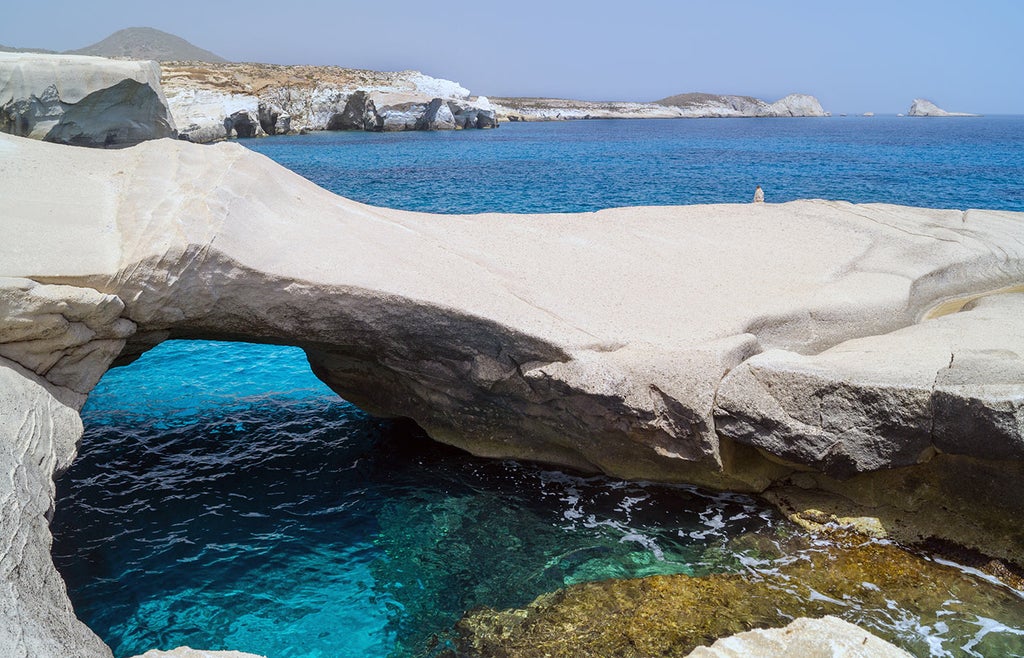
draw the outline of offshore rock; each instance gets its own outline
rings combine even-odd
[[[155,62],[117,61],[96,57],[19,53],[0,53],[0,132],[65,144],[95,147],[118,147],[132,145],[146,140],[175,136],[175,125],[160,85],[160,69]]]
[[[925,99],[915,99],[912,103],[907,115],[913,117],[974,117],[979,115],[974,114],[949,112],[940,108],[930,101]]]

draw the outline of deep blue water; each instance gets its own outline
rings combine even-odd
[[[250,140],[247,144],[331,191],[374,205],[445,213],[502,212],[570,212],[620,206],[748,202],[760,183],[769,202],[816,198],[962,209],[973,208],[1024,210],[1024,117],[916,118],[885,116],[790,119],[609,120],[506,124],[494,131],[372,134],[358,132],[328,133]]]
[[[300,350],[276,346],[172,341],[105,375],[82,413],[87,427],[78,461],[58,483],[54,554],[79,615],[123,657],[153,648],[194,647],[253,651],[273,658],[430,655],[462,612],[477,605],[520,606],[541,593],[578,580],[666,573],[703,573],[738,568],[744,560],[728,543],[743,532],[795,532],[760,502],[740,496],[715,496],[689,488],[624,483],[508,462],[479,460],[432,442],[414,428],[372,418],[333,395],[311,375]],[[601,121],[505,125],[494,131],[383,134],[336,133],[243,142],[337,193],[378,205],[442,212],[591,210],[610,206],[748,201],[759,183],[770,201],[815,197],[960,208],[975,207],[1024,210],[1024,117],[928,120],[878,117],[787,120]],[[961,644],[938,627],[893,625],[886,611],[857,617],[920,652],[941,655]]]

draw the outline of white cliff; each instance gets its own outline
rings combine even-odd
[[[84,146],[126,146],[150,139],[175,136],[175,125],[160,85],[160,70],[156,62],[118,61],[86,56],[16,53],[0,53],[0,132],[54,142]]]
[[[416,71],[378,72],[327,66],[288,66],[257,64],[179,62],[163,64],[163,81],[171,111],[184,137],[194,142],[208,142],[228,138],[320,130],[446,130],[495,127],[494,113],[486,101],[473,98],[468,90],[455,82],[426,75]],[[473,120],[458,120],[458,107],[473,114]],[[246,119],[242,126],[255,125],[255,131],[238,131],[238,117]]]
[[[673,96],[651,103],[629,102],[600,102],[545,98],[493,98],[493,103],[500,119],[512,121],[535,121],[593,119],[651,118],[744,118],[767,117],[822,117],[827,115],[815,97],[802,94],[793,94],[771,103],[752,97],[690,93]]]

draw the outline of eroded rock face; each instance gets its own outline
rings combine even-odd
[[[0,132],[65,144],[95,147],[120,147],[177,134],[160,84],[160,70],[156,62],[117,61],[96,57],[18,53],[0,53]]]
[[[847,477],[856,473],[912,465],[928,460],[937,452],[985,459],[1024,461],[1024,335],[1021,331],[1024,314],[1024,293],[999,295],[978,300],[959,313],[916,324],[895,332],[852,340],[810,356],[777,349],[757,355],[729,373],[719,388],[715,420],[719,433],[779,457],[837,477]]]
[[[0,278],[0,474],[0,575],[0,653],[12,656],[81,656],[110,658],[110,650],[75,617],[62,581],[49,556],[51,538],[48,523],[54,504],[54,477],[71,466],[83,428],[78,413],[89,392],[134,331],[134,324],[120,316],[125,306],[117,297],[90,289],[61,285],[43,285],[21,278]]]

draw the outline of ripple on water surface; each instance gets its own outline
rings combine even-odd
[[[813,603],[814,593],[785,593],[795,585],[772,575],[787,564],[807,559],[812,543],[782,554],[764,549],[761,537],[775,546],[793,542],[794,530],[761,504],[744,496],[707,494],[692,488],[648,485],[575,475],[509,462],[482,460],[434,443],[406,424],[374,419],[334,396],[311,376],[300,350],[270,346],[175,341],[160,346],[130,366],[108,372],[82,414],[88,427],[78,462],[59,482],[54,554],[79,615],[121,656],[181,645],[250,651],[274,658],[431,655],[448,644],[453,623],[470,609],[521,607],[542,593],[579,582],[666,574],[759,573],[783,596],[799,596]],[[984,655],[984,646],[998,646],[1006,656],[1020,649],[1014,615],[1001,608],[989,615],[950,604],[930,613],[937,623],[895,602],[868,610],[853,596],[838,611],[924,655]],[[214,366],[231,363],[229,377]]]

